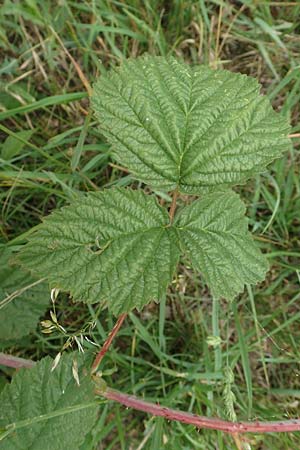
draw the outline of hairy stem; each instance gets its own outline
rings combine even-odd
[[[95,393],[109,400],[115,401],[127,407],[142,411],[151,415],[163,417],[168,420],[178,421],[184,423],[191,424],[201,429],[203,428],[222,431],[226,433],[237,436],[237,433],[267,433],[272,432],[276,433],[281,432],[291,432],[300,431],[300,418],[296,419],[281,421],[274,421],[264,422],[256,420],[252,422],[232,422],[216,418],[207,417],[165,407],[161,405],[149,402],[134,396],[123,393],[105,386],[103,389],[96,389]],[[0,352],[0,364],[12,367],[11,361],[18,361],[18,367],[25,367],[30,368],[36,365],[34,361],[17,358]]]
[[[127,313],[124,313],[120,315],[118,319],[101,349],[97,354],[92,365],[92,373],[96,372],[102,360],[109,348],[112,342],[119,330],[122,325],[122,324],[127,316]]]
[[[110,400],[115,401],[128,407],[148,413],[154,416],[158,416],[163,417],[168,420],[178,421],[184,423],[191,424],[201,429],[203,428],[217,430],[237,436],[237,433],[257,433],[280,432],[289,432],[300,431],[300,419],[283,421],[263,422],[259,421],[247,422],[231,422],[216,418],[212,418],[189,413],[173,409],[149,402],[134,396],[122,393],[110,388],[106,388],[106,390],[99,392],[100,395]]]

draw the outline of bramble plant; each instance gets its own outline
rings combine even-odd
[[[97,374],[99,364],[128,312],[135,308],[140,310],[149,302],[162,300],[174,276],[180,255],[187,257],[194,271],[199,271],[215,300],[222,298],[232,301],[248,285],[263,281],[268,268],[267,261],[249,232],[244,203],[231,188],[266,170],[266,166],[290,147],[289,126],[285,118],[273,110],[268,99],[260,94],[260,84],[247,76],[201,66],[192,67],[173,58],[144,56],[134,60],[127,60],[118,68],[101,77],[94,87],[92,106],[103,134],[111,146],[113,158],[131,173],[134,178],[148,187],[147,193],[140,188],[115,188],[80,195],[69,205],[50,214],[33,232],[16,259],[35,276],[49,282],[51,288],[70,293],[75,302],[99,303],[118,317],[116,325],[87,373],[88,363],[82,358],[65,355],[55,362],[55,370],[50,371],[53,364],[50,358],[43,359],[30,370],[23,370],[15,376],[10,386],[5,388],[1,396],[0,425],[2,429],[2,449],[79,449],[85,437],[95,423],[99,406],[98,395],[156,415],[234,434],[241,432],[288,431],[300,430],[300,421],[237,423],[202,417],[165,408],[110,389]],[[156,193],[169,192],[172,199],[169,210],[159,203]]]

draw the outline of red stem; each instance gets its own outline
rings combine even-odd
[[[35,365],[35,361],[28,360],[10,355],[8,354],[0,353],[0,365],[3,365],[9,367],[18,369],[23,367],[27,368],[31,368]]]
[[[112,400],[124,405],[150,414],[154,416],[164,417],[166,419],[194,425],[198,428],[203,428],[217,430],[231,434],[244,433],[292,432],[300,430],[300,419],[283,421],[263,422],[258,421],[248,422],[231,422],[216,418],[211,418],[173,409],[149,402],[143,400],[131,395],[125,394],[110,388],[107,388],[104,392],[100,391],[100,395],[110,400]]]
[[[101,349],[97,354],[94,360],[92,367],[92,373],[96,372],[102,360],[109,348],[114,338],[118,332],[127,315],[127,313],[122,313],[124,314],[121,314],[117,320],[117,321],[110,333],[107,339]]]
[[[267,422],[256,421],[250,422],[231,422],[216,418],[211,418],[176,410],[149,402],[143,400],[131,395],[125,394],[110,388],[106,386],[106,390],[96,391],[96,394],[124,405],[153,415],[163,417],[168,420],[172,420],[194,425],[199,428],[203,428],[223,431],[223,432],[235,435],[238,433],[247,433],[290,432],[300,431],[300,418],[292,420]],[[10,367],[19,368],[23,367],[32,368],[36,363],[33,361],[15,357],[11,355],[0,353],[0,365],[4,365]],[[118,320],[119,321],[123,314]],[[126,318],[124,317],[122,321]]]

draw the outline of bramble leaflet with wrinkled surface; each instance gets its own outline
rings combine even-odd
[[[272,109],[268,99],[260,94],[260,85],[253,78],[223,70],[213,70],[204,66],[191,67],[173,58],[144,56],[137,59],[124,61],[121,66],[102,76],[94,87],[92,107],[103,134],[110,145],[114,160],[129,171],[132,177],[148,187],[147,192],[136,188],[115,188],[81,194],[69,205],[53,212],[32,233],[16,260],[34,276],[49,281],[50,287],[68,292],[75,301],[99,303],[117,316],[136,308],[140,311],[149,301],[162,301],[174,276],[181,255],[187,257],[194,271],[199,272],[214,298],[232,300],[243,291],[246,284],[254,284],[264,279],[269,265],[249,232],[244,203],[231,188],[266,170],[267,165],[290,148],[289,125],[284,117]],[[78,449],[93,425],[96,418],[92,380],[81,372],[82,384],[78,387],[71,375],[72,369],[70,357],[63,355],[57,369],[51,372],[48,358],[43,359],[29,372],[21,371],[1,395],[0,425],[2,429],[15,422],[29,421],[25,432],[22,426],[3,440],[6,449],[47,449],[55,426],[55,449]],[[159,192],[171,193],[173,200],[170,211],[159,203]],[[17,403],[28,404],[28,408],[19,408]],[[64,416],[69,413],[67,431]],[[72,436],[73,427],[78,431]],[[45,415],[43,421],[36,418]]]

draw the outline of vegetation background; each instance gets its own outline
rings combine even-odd
[[[248,74],[259,80],[276,110],[289,117],[292,124],[294,149],[272,165],[269,174],[258,177],[237,190],[247,204],[251,230],[268,256],[272,267],[265,282],[254,288],[249,288],[233,305],[213,303],[199,276],[182,265],[166,299],[161,305],[151,304],[140,313],[130,313],[102,367],[105,377],[115,388],[152,399],[166,405],[206,415],[243,419],[260,418],[266,420],[284,419],[299,416],[300,406],[300,177],[300,128],[299,115],[300,85],[300,1],[292,1],[118,0],[73,1],[69,0],[5,0],[0,7],[0,119],[1,251],[8,247],[14,252],[25,241],[27,232],[52,210],[66,203],[78,190],[87,191],[133,184],[132,178],[111,160],[108,147],[101,135],[89,110],[88,87],[101,73],[128,57],[136,57],[145,52],[161,55],[176,55],[191,64],[203,64]],[[82,450],[100,449],[143,450],[234,449],[234,444],[230,437],[213,431],[198,431],[194,427],[147,416],[111,403],[104,403],[97,426]],[[47,334],[40,323],[28,337],[1,342],[0,347],[17,356],[38,359],[48,354],[55,357],[63,346],[95,350],[95,346],[83,336],[100,346],[115,320],[106,311],[100,312],[96,306],[75,305],[65,296],[59,295],[56,305],[56,317],[65,330],[58,328]],[[245,436],[244,449],[296,450],[300,448],[300,433]],[[1,367],[0,387],[10,380],[12,370]],[[48,320],[51,306],[49,293],[48,309],[43,318]],[[168,196],[158,193],[164,202],[169,202]]]

